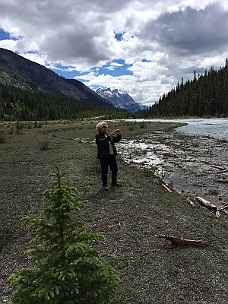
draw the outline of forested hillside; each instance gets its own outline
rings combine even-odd
[[[33,62],[11,51],[4,49],[0,48],[0,83],[8,85],[13,85],[17,87],[22,89],[26,89],[35,92],[41,92],[61,97],[68,97],[73,98],[77,100],[84,100],[91,101],[100,105],[111,105],[109,101],[105,100],[88,87],[79,81],[75,79],[66,79],[57,74],[51,70],[35,62]]]
[[[202,75],[196,75],[195,71],[193,80],[183,83],[183,78],[181,83],[178,83],[176,87],[166,94],[163,95],[159,102],[150,107],[146,110],[136,113],[136,117],[144,118],[151,117],[167,117],[190,116],[205,117],[209,116],[218,117],[228,117],[228,60],[226,60],[225,67],[216,70],[212,67]]]
[[[109,117],[120,117],[126,113],[124,110],[118,111],[109,106],[100,105],[86,100],[77,100],[73,98],[61,97],[51,95],[40,92],[34,92],[11,86],[5,85],[0,83],[0,120],[21,120],[25,121],[30,120],[45,120],[68,119],[74,119],[91,117],[95,116],[106,115]]]

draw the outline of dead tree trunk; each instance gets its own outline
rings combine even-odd
[[[155,235],[155,237],[159,238],[163,238],[170,241],[172,245],[184,245],[199,246],[203,246],[207,245],[207,242],[202,240],[186,239],[184,239],[181,235],[175,236],[170,235],[166,235],[160,234],[162,235]]]

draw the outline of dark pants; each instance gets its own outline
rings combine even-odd
[[[104,158],[100,159],[101,169],[101,177],[103,185],[103,186],[107,186],[107,178],[108,172],[108,168],[109,166],[112,173],[112,184],[116,184],[117,180],[117,176],[118,168],[115,155],[110,157],[111,158]]]

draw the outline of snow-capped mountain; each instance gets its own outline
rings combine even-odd
[[[110,88],[98,88],[96,91],[97,94],[111,102],[116,108],[124,109],[128,111],[129,112],[136,112],[139,110],[145,109],[145,105],[144,107],[142,104],[135,102],[133,98],[128,94],[118,89],[111,90]]]

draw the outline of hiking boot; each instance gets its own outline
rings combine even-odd
[[[108,186],[104,186],[103,185],[102,190],[107,191],[108,191]]]

